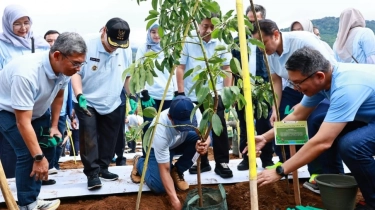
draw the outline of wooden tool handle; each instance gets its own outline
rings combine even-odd
[[[0,185],[2,193],[3,196],[7,206],[9,210],[15,210],[19,209],[17,204],[11,192],[7,182],[3,168],[1,161],[0,162]]]

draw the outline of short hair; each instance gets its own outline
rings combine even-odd
[[[87,48],[86,44],[84,40],[78,33],[74,32],[65,32],[61,34],[60,34],[56,40],[54,44],[50,49],[50,53],[52,53],[56,51],[60,51],[63,55],[64,54],[68,56],[71,55],[75,53],[82,54],[86,54],[87,50]]]
[[[46,38],[46,36],[52,34],[59,34],[60,36],[60,33],[58,31],[54,30],[49,30],[45,33],[44,38],[45,40]]]
[[[289,58],[286,63],[285,68],[289,71],[301,71],[301,74],[305,76],[311,75],[313,73],[319,71],[328,72],[330,69],[330,62],[318,51],[309,47],[302,47],[294,52]]]
[[[276,23],[273,21],[269,19],[258,20],[260,28],[264,35],[268,36],[272,36],[274,31],[279,31],[279,29]],[[257,24],[254,24],[254,31],[253,29],[252,34],[255,34],[259,32],[259,28],[258,28]]]
[[[254,4],[255,11],[256,13],[260,12],[263,20],[264,19],[266,18],[266,10],[262,5]],[[247,7],[245,15],[246,15],[250,12],[252,12],[252,5],[251,5]]]

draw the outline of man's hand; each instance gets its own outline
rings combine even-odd
[[[182,208],[182,206],[180,201],[177,197],[177,199],[173,199],[173,201],[171,198],[171,202],[172,208],[174,210],[181,210]]]
[[[85,113],[84,114],[90,117],[93,115],[91,114],[89,110],[88,112],[87,105],[87,101],[85,97],[84,98],[83,94],[78,94],[76,98],[77,98],[77,101],[81,110]]]
[[[43,158],[42,161],[38,162],[34,161],[32,171],[30,175],[30,177],[31,177],[35,176],[35,180],[48,180],[48,172],[49,164],[46,158]]]
[[[271,115],[269,121],[272,127],[274,126],[274,122],[277,121],[277,115],[275,110],[273,110]]]
[[[129,98],[129,102],[131,110],[127,113],[129,114],[134,114],[137,108],[138,104],[134,95],[130,95]]]
[[[153,106],[155,103],[154,99],[149,95],[148,90],[143,90],[141,93],[143,97],[141,98],[141,102],[142,106],[146,108],[149,107],[153,107]]]
[[[50,137],[57,137],[62,138],[62,135],[56,126],[52,126],[50,129]]]
[[[256,149],[256,153],[257,155],[261,153],[261,149],[267,144],[267,141],[263,135],[257,135],[256,137],[255,135],[255,140],[256,146],[255,144]],[[246,146],[242,152],[242,154],[243,154],[247,153],[248,149],[248,146]]]
[[[196,151],[201,155],[203,155],[207,153],[209,145],[209,142],[205,141],[205,142],[200,141],[202,140],[198,140],[196,143]]]
[[[265,169],[265,170],[259,173],[258,175],[257,182],[259,187],[261,187],[265,185],[273,183],[281,179],[282,177],[276,173],[276,169]]]

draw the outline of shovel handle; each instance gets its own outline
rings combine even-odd
[[[8,208],[8,209],[13,210],[17,210],[18,208],[17,204],[11,192],[7,182],[3,168],[1,161],[0,162],[0,185],[2,193],[3,196],[5,201]]]

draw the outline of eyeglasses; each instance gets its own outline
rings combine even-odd
[[[15,23],[13,24],[13,28],[17,30],[23,27],[26,27],[24,28],[29,27],[30,27],[30,22],[26,22],[24,23]]]
[[[68,58],[65,54],[61,53],[68,61],[70,61],[74,68],[75,67],[76,68],[84,66],[87,62],[85,61],[81,63],[77,62],[74,62]]]
[[[300,90],[300,88],[301,90],[300,85],[308,79],[310,78],[318,72],[315,72],[311,74],[304,79],[300,82],[299,83],[295,83],[291,81],[288,79],[288,82],[295,87]]]

